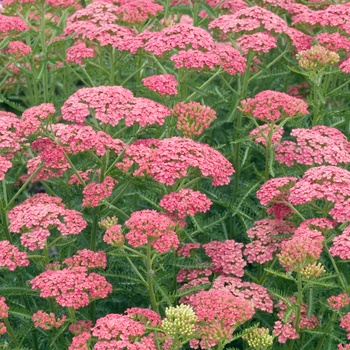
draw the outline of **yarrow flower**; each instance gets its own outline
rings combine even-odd
[[[292,167],[295,163],[309,165],[320,165],[324,164],[335,165],[339,163],[350,163],[350,143],[342,132],[334,128],[321,125],[319,125],[309,129],[293,129],[290,135],[296,137],[296,142],[290,141],[283,141],[276,149],[276,155],[275,159],[281,163]]]
[[[20,18],[16,16],[8,16],[0,14],[0,38],[3,38],[8,35],[11,35],[12,33],[21,32],[25,31],[29,29],[26,23]]]
[[[106,198],[110,197],[113,191],[115,185],[118,181],[109,176],[106,176],[102,183],[89,183],[83,190],[83,196],[84,196],[82,204],[85,207],[94,207],[98,206],[101,201]]]
[[[304,50],[299,52],[296,56],[299,66],[304,69],[308,71],[316,71],[321,69],[327,67],[334,65],[339,62],[340,58],[336,52],[328,50],[324,47],[319,45],[315,45],[308,50]]]
[[[0,297],[0,318],[7,318],[8,316],[8,312],[9,308],[6,303],[5,297]]]
[[[138,123],[143,127],[156,123],[160,125],[164,125],[164,119],[171,114],[171,110],[166,107],[147,98],[135,98],[131,91],[120,86],[98,86],[100,87],[84,88],[77,91],[66,100],[61,109],[63,119],[81,124],[83,124],[87,116],[91,115],[91,110],[94,110],[93,116],[103,123],[116,126],[120,120],[125,119],[125,125],[128,126]]]
[[[270,125],[266,124],[254,129],[249,133],[251,140],[266,147],[267,147],[269,138],[271,138],[270,144],[274,145],[279,143],[283,135],[284,131],[282,127],[273,126],[273,128],[272,129]]]
[[[340,318],[340,327],[342,327],[347,333],[347,338],[350,339],[350,312],[346,313],[344,316]]]
[[[142,79],[142,83],[149,89],[159,93],[159,94],[164,95],[175,95],[178,93],[177,88],[178,82],[175,77],[171,74],[164,74],[160,75],[154,75]]]
[[[25,252],[20,252],[16,246],[12,245],[9,241],[5,240],[4,241],[0,241],[0,266],[5,267],[7,267],[10,271],[14,271],[18,266],[28,266],[30,263]]]
[[[148,243],[152,245],[159,253],[164,253],[172,249],[177,249],[180,242],[176,233],[174,230],[178,224],[165,215],[154,210],[145,209],[140,211],[133,212],[130,217],[125,223],[125,224],[130,230],[125,236],[131,246],[136,247],[142,246]]]
[[[85,267],[76,267],[72,268],[65,268],[61,270],[47,270],[40,274],[30,281],[33,289],[40,289],[40,296],[46,298],[50,297],[55,299],[58,304],[63,307],[70,307],[77,309],[88,305],[92,299],[105,298],[112,292],[112,285],[102,276],[96,273],[92,273],[88,274]]]
[[[92,327],[92,321],[90,320],[81,320],[74,324],[71,324],[68,328],[70,332],[74,334],[75,336],[78,335],[82,334],[84,332],[89,332]]]
[[[197,102],[191,101],[187,103],[181,102],[177,103],[173,108],[173,112],[177,120],[177,129],[183,132],[185,136],[190,138],[196,136],[200,135],[204,129],[208,128],[211,123],[216,119],[216,111],[207,106],[204,106]]]
[[[245,114],[250,117],[253,117],[267,122],[271,122],[290,117],[296,118],[306,114],[308,114],[308,106],[305,101],[277,91],[266,90],[259,93],[253,98],[249,98],[245,100],[241,101],[241,106],[237,107]]]
[[[186,176],[190,167],[198,167],[203,176],[211,176],[213,180],[211,185],[216,186],[228,184],[230,180],[228,177],[234,173],[234,169],[227,159],[223,157],[220,153],[209,146],[205,144],[198,143],[190,139],[178,137],[172,137],[164,140],[152,139],[140,140],[127,147],[123,162],[116,165],[116,166],[126,172],[134,163],[138,164],[139,168],[133,172],[134,176],[143,176],[147,174],[154,178],[158,182],[168,185],[173,185],[175,180]]]
[[[51,312],[50,314],[47,313],[42,310],[38,311],[32,315],[32,322],[33,320],[35,328],[40,328],[45,330],[49,330],[53,328],[58,328],[62,325],[63,325],[66,319],[66,316],[64,315],[60,318],[56,319],[55,314]]]
[[[349,251],[350,245],[350,226],[348,226],[343,232],[343,233],[337,236],[333,239],[333,245],[329,250],[332,256],[339,256],[341,260],[346,260],[350,259],[350,249]]]
[[[20,41],[10,41],[5,49],[1,50],[4,54],[10,55],[17,59],[28,55],[33,52],[32,51],[31,47]]]
[[[68,268],[80,267],[84,267],[88,269],[96,268],[100,268],[105,269],[107,265],[107,259],[105,251],[99,251],[95,252],[91,250],[87,249],[82,249],[84,250],[79,250],[76,254],[71,257],[64,260],[62,264],[66,264]]]
[[[334,51],[342,50],[349,51],[350,49],[350,39],[347,37],[337,32],[333,33],[329,33],[325,32],[326,33],[321,33],[315,36],[315,37],[319,44],[320,45],[324,46],[327,50]]]
[[[350,302],[349,295],[345,293],[340,293],[342,294],[332,296],[327,299],[327,301],[330,307],[334,309],[339,309],[344,307],[350,304]]]
[[[67,49],[66,62],[69,63],[75,63],[79,65],[83,65],[84,64],[83,59],[96,57],[95,56],[95,50],[92,48],[87,46],[85,42],[79,40],[75,42],[73,46],[72,46]]]
[[[238,44],[245,55],[251,50],[259,54],[266,53],[272,49],[277,47],[277,39],[268,32],[256,32],[258,33],[247,34],[243,35],[236,40],[237,46]]]

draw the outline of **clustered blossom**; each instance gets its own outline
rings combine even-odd
[[[85,42],[79,40],[75,42],[73,46],[72,46],[67,49],[66,60],[67,63],[75,63],[79,65],[83,65],[84,64],[83,59],[96,57],[95,56],[95,50],[92,48],[87,46]]]
[[[282,127],[278,127],[274,126],[271,129],[271,125],[266,124],[254,129],[249,133],[250,138],[255,142],[264,146],[267,147],[269,138],[271,138],[270,142],[270,145],[277,144],[279,143],[282,137],[284,131]]]
[[[198,212],[204,212],[208,211],[212,203],[208,197],[204,194],[198,191],[195,191],[191,189],[182,189],[176,193],[177,192],[172,192],[164,196],[161,200],[159,204],[161,207],[165,208],[168,212],[176,214],[180,219],[184,219],[186,215],[194,216]]]
[[[47,238],[50,236],[50,231],[46,229],[43,229],[39,227],[40,228],[35,228],[31,231],[22,233],[20,239],[21,240],[21,244],[26,247],[31,251],[33,251],[37,249],[41,249],[41,250],[45,248]]]
[[[252,242],[245,245],[244,254],[246,256],[249,263],[257,262],[262,264],[273,259],[274,253],[280,249],[281,244],[285,238],[281,237],[287,236],[295,232],[295,226],[291,223],[286,221],[274,219],[263,219],[255,222],[253,227],[247,230],[247,234],[250,239],[252,239]]]
[[[8,316],[8,312],[9,308],[6,303],[5,297],[0,297],[0,318],[7,318]]]
[[[258,284],[249,282],[245,282],[240,279],[236,277],[220,275],[214,281],[212,288],[213,290],[224,291],[229,291],[233,296],[245,299],[251,302],[254,308],[270,313],[274,312],[273,311],[273,301],[266,288]]]
[[[243,298],[233,296],[229,291],[215,290],[212,289],[208,291],[202,291],[189,296],[188,305],[192,307],[197,317],[198,331],[200,335],[200,340],[194,339],[190,341],[190,346],[193,348],[198,348],[198,344],[202,348],[210,348],[215,346],[220,341],[229,341],[232,337],[234,330],[241,324],[253,317],[255,312],[251,302]]]
[[[16,59],[29,55],[32,51],[31,47],[27,45],[20,41],[10,41],[5,49],[1,50],[4,54],[11,55]]]
[[[266,122],[275,121],[286,118],[291,117],[295,118],[303,115],[308,114],[308,106],[305,101],[291,96],[285,93],[270,90],[266,90],[259,93],[253,98],[249,98],[241,101],[241,105],[239,108],[244,114],[262,120]]]
[[[0,12],[0,39],[1,39],[8,35],[12,33],[21,32],[25,31],[29,29],[26,23],[20,18],[16,16],[10,16],[2,15]]]
[[[32,322],[33,320],[35,328],[40,328],[45,330],[49,330],[53,328],[58,328],[62,325],[63,325],[66,319],[66,316],[64,315],[60,318],[56,319],[55,314],[51,312],[50,314],[47,313],[42,310],[38,311],[32,315]]]
[[[115,246],[123,245],[125,239],[123,234],[122,231],[122,226],[118,224],[108,227],[103,237],[103,241],[108,244],[111,245],[117,245]]]
[[[187,103],[181,102],[177,103],[173,108],[173,112],[177,119],[177,129],[181,131],[185,136],[190,138],[196,136],[200,135],[204,129],[208,128],[211,123],[216,119],[216,112],[211,108],[207,106],[204,106],[197,102],[191,101]]]
[[[314,45],[311,49],[307,50],[303,50],[299,52],[296,56],[299,66],[304,69],[310,71],[316,71],[326,67],[334,65],[339,62],[340,58],[336,52],[328,50],[324,47],[319,45]]]
[[[92,321],[90,320],[81,320],[74,324],[72,324],[68,327],[69,331],[75,335],[79,335],[83,333],[84,332],[89,332],[91,327],[92,327]]]
[[[178,224],[162,213],[152,210],[145,209],[140,211],[133,212],[130,217],[125,223],[125,224],[130,230],[125,236],[131,246],[136,247],[142,246],[148,243],[152,245],[159,253],[164,253],[172,249],[177,249],[180,242],[176,233],[174,230]]]
[[[47,270],[40,274],[30,281],[32,288],[40,290],[40,296],[47,298],[54,298],[59,305],[63,307],[70,307],[77,309],[88,305],[92,299],[105,298],[112,292],[112,285],[102,276],[96,273],[92,273],[88,274],[85,267],[75,267],[73,268],[65,268],[61,270]]]
[[[128,317],[145,325],[155,327],[160,325],[161,323],[161,316],[153,310],[144,308],[132,307],[134,308],[128,308],[125,312],[125,313]]]
[[[350,49],[350,40],[348,37],[344,36],[337,32],[333,33],[328,33],[324,32],[326,33],[321,33],[315,36],[315,37],[319,44],[320,45],[324,46],[327,50],[334,51],[342,50],[349,51]]]
[[[314,315],[308,316],[307,305],[303,303],[300,307],[300,318],[298,326],[294,324],[296,319],[296,311],[299,306],[296,303],[295,297],[286,298],[288,303],[288,304],[281,300],[277,303],[276,308],[280,309],[277,315],[279,320],[275,322],[273,333],[278,339],[278,343],[285,343],[289,339],[298,339],[299,335],[297,332],[296,328],[301,329],[312,329],[318,326],[318,320]],[[288,317],[286,320],[285,315],[288,311]],[[291,307],[295,310],[291,312]]]
[[[205,251],[206,255],[211,258],[211,262],[213,266],[212,270],[221,274],[229,275],[232,274],[241,278],[244,274],[244,267],[247,265],[243,258],[242,253],[243,244],[237,242],[233,240],[227,240],[223,242],[219,241],[213,241],[202,245]]]
[[[75,0],[45,0],[46,3],[54,7],[65,7],[77,5],[77,1]],[[23,5],[24,4],[31,3],[35,3],[35,0],[3,0],[2,3],[4,5],[9,5],[13,4],[17,2]]]
[[[102,183],[89,183],[83,190],[83,200],[82,205],[85,207],[94,207],[98,206],[101,201],[106,198],[110,197],[113,191],[114,187],[117,182],[116,180],[109,176],[106,176]]]
[[[239,46],[244,54],[246,54],[251,50],[258,53],[267,53],[272,49],[277,47],[277,39],[268,32],[256,32],[258,33],[247,34],[243,35],[236,40],[236,42]]]
[[[337,236],[333,239],[333,245],[329,250],[333,257],[334,256],[339,256],[341,260],[346,260],[350,259],[350,226],[348,226],[343,232],[343,233]]]
[[[4,241],[0,241],[0,266],[5,267],[7,267],[10,271],[14,271],[18,266],[28,266],[30,263],[25,252],[20,252],[16,246],[12,245],[9,241],[5,240]]]
[[[336,165],[339,163],[350,163],[350,144],[344,134],[335,128],[320,125],[309,129],[293,129],[290,135],[296,137],[296,142],[290,141],[283,141],[276,149],[276,155],[275,159],[281,163],[292,167],[295,163],[308,165],[323,164]]]
[[[176,87],[179,84],[176,78],[171,74],[164,74],[160,75],[154,75],[142,79],[142,83],[149,89],[159,93],[159,94],[164,95],[176,95],[178,92]]]
[[[340,327],[342,327],[347,333],[347,338],[350,339],[350,312],[346,313],[344,316],[340,318]]]
[[[189,257],[191,256],[191,250],[195,249],[199,249],[201,246],[201,244],[199,243],[185,243],[177,252],[178,256]]]
[[[95,252],[88,249],[82,249],[84,250],[79,250],[76,254],[71,257],[64,260],[63,263],[67,265],[67,267],[71,268],[78,267],[84,267],[88,269],[96,268],[101,267],[99,268],[105,269],[107,264],[107,260],[106,253],[102,251]]]
[[[230,162],[217,151],[208,145],[199,143],[187,138],[175,137],[164,139],[163,140],[153,139],[140,140],[132,144],[126,148],[125,154],[123,162],[115,165],[126,172],[134,163],[138,164],[139,168],[133,172],[133,176],[143,176],[147,174],[154,178],[158,182],[168,185],[173,185],[175,180],[186,176],[190,167],[198,167],[203,177],[211,176],[213,180],[211,185],[216,186],[228,184],[230,181],[229,176],[233,174],[234,170]]]
[[[77,91],[66,100],[61,109],[63,119],[81,124],[83,124],[87,116],[91,115],[91,110],[94,110],[93,116],[103,123],[116,126],[120,120],[125,119],[125,125],[128,126],[138,123],[143,127],[153,124],[163,125],[165,117],[171,115],[171,110],[164,106],[149,99],[140,97],[134,97],[133,93],[129,90],[120,86],[98,86],[100,87],[84,88]]]
[[[345,293],[340,293],[342,294],[332,296],[327,299],[329,306],[334,309],[339,309],[344,307],[350,304],[350,302],[349,295]]]
[[[70,209],[66,209],[61,198],[50,196],[44,193],[38,193],[11,209],[8,214],[10,224],[8,229],[12,232],[26,234],[26,239],[22,238],[22,244],[27,246],[40,248],[44,246],[47,236],[47,231],[55,227],[60,231],[62,235],[78,234],[88,225],[82,217],[81,213]]]

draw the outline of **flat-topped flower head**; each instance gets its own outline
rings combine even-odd
[[[334,52],[340,50],[345,51],[349,51],[350,49],[350,39],[346,36],[340,34],[339,32],[331,33],[324,32],[317,35],[315,37],[318,42],[318,44],[325,47],[326,49]]]
[[[78,40],[74,43],[75,44],[67,49],[66,59],[66,63],[74,63],[79,65],[83,65],[84,64],[83,59],[92,58],[96,56],[96,54],[94,48],[90,47],[88,47],[84,41]]]
[[[296,56],[299,66],[304,69],[308,71],[317,71],[323,68],[329,67],[334,65],[338,63],[341,57],[335,52],[329,50],[324,47],[319,45],[315,45],[308,50],[304,50],[299,52]]]
[[[32,51],[31,47],[24,43],[20,41],[10,41],[5,49],[1,50],[4,53],[8,55],[12,56],[16,59],[29,55]]]
[[[84,88],[77,91],[66,100],[61,109],[63,119],[81,124],[84,123],[87,116],[91,115],[91,110],[94,110],[93,116],[103,123],[115,126],[123,119],[125,120],[125,125],[130,126],[138,122],[143,127],[153,124],[163,125],[165,117],[171,115],[171,110],[166,107],[147,98],[136,98],[131,91],[120,86],[98,86],[100,87]]]
[[[208,128],[212,122],[216,119],[216,113],[213,109],[208,106],[204,106],[197,102],[191,101],[187,103],[181,102],[177,103],[173,108],[173,112],[177,119],[177,129],[183,132],[186,137],[194,137],[200,135],[204,129]]]
[[[130,217],[124,224],[131,230],[125,235],[125,237],[130,245],[136,248],[148,244],[152,245],[159,253],[164,253],[172,249],[177,249],[180,242],[176,233],[174,230],[178,223],[172,220],[164,214],[153,210],[146,209],[139,211],[133,212]]]
[[[134,176],[140,176],[149,175],[159,182],[168,185],[173,185],[176,180],[187,176],[190,167],[197,167],[204,177],[209,176],[213,179],[212,184],[216,186],[228,184],[230,181],[229,176],[233,174],[234,170],[230,162],[217,151],[208,145],[199,143],[187,138],[175,137],[164,139],[163,140],[153,139],[140,140],[127,147],[123,162],[116,165],[116,166],[126,172],[134,163],[140,167],[133,172]]]
[[[276,160],[279,162],[288,166],[293,166],[294,164],[317,165],[336,165],[339,163],[344,163],[346,164],[350,162],[350,142],[348,142],[346,136],[340,131],[338,129],[321,125],[319,125],[309,129],[305,129],[301,128],[293,129],[290,135],[296,137],[296,142],[292,141],[283,141],[276,149]]]
[[[281,92],[269,90],[266,90],[259,93],[253,98],[249,98],[241,101],[241,106],[237,107],[247,116],[256,118],[267,122],[276,121],[287,118],[296,118],[309,113],[307,109],[308,107],[307,103],[301,99],[289,95]]]
[[[266,349],[270,348],[273,344],[274,336],[270,335],[269,329],[267,328],[260,327],[258,328],[254,328],[250,331],[242,336],[242,340],[243,338],[246,342],[247,341],[249,347],[254,350]]]
[[[27,253],[23,252],[20,252],[18,248],[10,243],[9,241],[5,240],[1,241],[0,242],[0,267],[7,267],[10,271],[14,271],[17,267],[22,266],[27,266],[31,263],[30,262],[27,257]]]
[[[27,25],[24,20],[23,21],[20,17],[14,16],[7,16],[0,13],[0,38],[3,38],[8,35],[19,34],[17,33],[23,32],[29,29]]]
[[[343,233],[337,236],[333,239],[333,245],[329,250],[333,257],[334,256],[338,256],[341,260],[346,260],[350,259],[350,226],[348,226],[343,232]]]
[[[64,260],[62,264],[66,264],[68,268],[80,267],[84,267],[88,269],[96,268],[100,268],[105,269],[107,264],[107,259],[105,251],[99,251],[95,252],[91,250],[87,249],[82,249],[84,250],[79,250],[76,254]]]
[[[66,316],[64,315],[60,318],[56,318],[55,314],[51,311],[49,314],[42,310],[38,311],[32,315],[32,320],[34,324],[35,328],[40,328],[45,330],[49,330],[53,328],[58,328],[62,325],[63,325],[66,319]]]
[[[175,95],[178,93],[177,88],[178,82],[176,78],[171,74],[162,74],[160,75],[153,75],[142,79],[142,83],[149,89],[159,93],[161,95]]]
[[[277,39],[272,35],[268,32],[256,32],[258,33],[247,34],[243,35],[236,40],[236,42],[239,46],[245,55],[251,50],[259,54],[266,53],[272,49],[277,47]]]
[[[109,176],[106,176],[102,183],[91,183],[87,184],[83,191],[83,199],[82,206],[87,207],[94,207],[98,206],[103,199],[110,197],[117,182],[116,180]]]

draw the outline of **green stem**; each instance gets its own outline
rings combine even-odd
[[[19,348],[20,347],[20,343],[18,342],[14,331],[7,318],[4,318],[3,320],[7,330],[7,332],[15,345],[15,346]]]
[[[325,243],[324,246],[326,252],[328,256],[331,261],[333,267],[336,272],[338,278],[342,287],[343,291],[347,293],[347,288],[346,283],[345,283],[339,270],[336,263],[333,258],[333,257],[330,253],[327,245]]]
[[[149,242],[147,245],[147,259],[146,263],[147,273],[147,284],[150,297],[152,308],[155,311],[159,314],[159,309],[154,290],[153,276],[154,272],[152,268],[152,257],[151,246]]]

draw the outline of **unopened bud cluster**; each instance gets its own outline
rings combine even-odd
[[[115,216],[111,217],[107,216],[99,222],[99,227],[103,229],[108,229],[113,226],[117,225],[118,221],[118,220]]]
[[[172,336],[178,335],[185,336],[190,336],[194,333],[195,329],[195,324],[197,321],[197,317],[191,307],[184,304],[182,304],[175,307],[169,307],[165,309],[166,318],[162,322],[162,328],[165,333]]]
[[[307,279],[314,277],[318,277],[325,272],[325,269],[323,265],[319,262],[314,262],[312,263],[307,265],[302,268],[300,272],[302,276],[303,277]]]
[[[252,329],[249,333],[245,334],[242,338],[247,341],[248,344],[252,349],[257,350],[265,350],[271,347],[272,346],[274,337],[273,336],[269,334],[269,329],[261,327],[262,328],[256,328]]]

